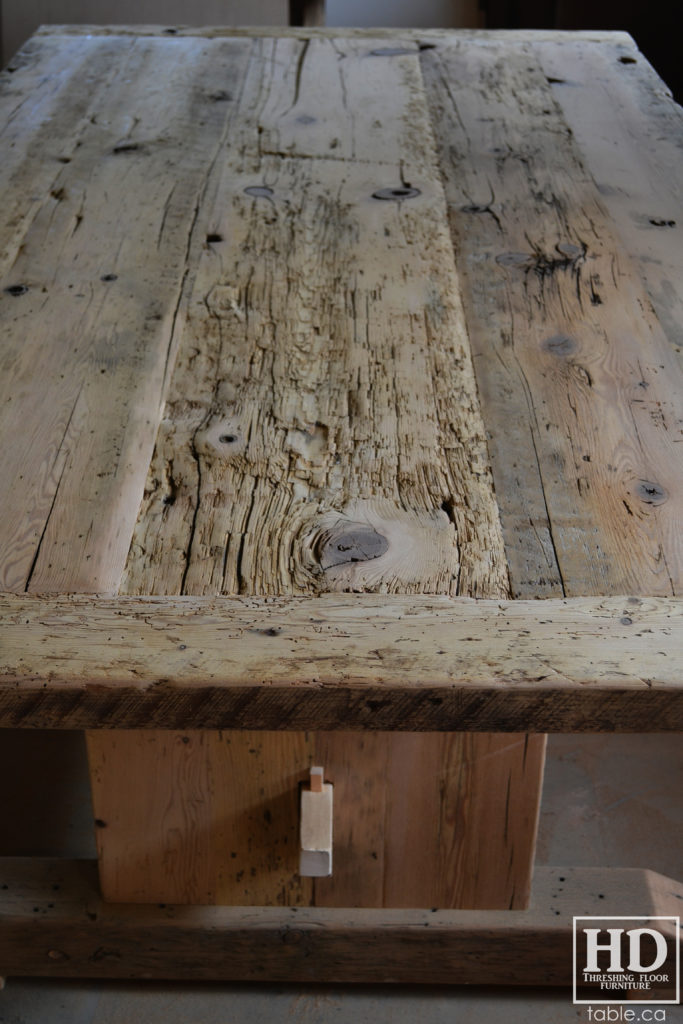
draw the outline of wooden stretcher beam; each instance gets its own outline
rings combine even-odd
[[[622,597],[529,601],[480,601],[445,597],[330,594],[312,598],[118,597],[4,595],[0,599],[0,725],[13,727],[213,729],[342,729],[420,731],[662,731],[683,727],[683,603],[679,599]]]
[[[649,917],[676,914],[683,895],[681,884],[653,872],[637,869],[537,868],[531,904],[527,911],[472,911],[257,907],[187,907],[104,903],[98,892],[96,862],[7,857],[0,861],[0,973],[19,976],[316,982],[377,982],[530,985],[572,985],[572,915],[629,914]]]

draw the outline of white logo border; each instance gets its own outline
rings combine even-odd
[[[680,916],[670,915],[653,916],[645,915],[630,916],[626,915],[576,915],[572,917],[573,931],[573,983],[572,987],[573,1005],[609,1005],[620,1004],[637,1005],[647,1004],[680,1005],[680,971],[681,967],[680,940],[681,920]],[[642,921],[646,922],[663,921],[675,922],[676,931],[676,997],[670,1000],[644,999],[593,999],[581,1000],[577,999],[577,921],[623,921]]]

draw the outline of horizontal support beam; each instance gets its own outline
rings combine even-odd
[[[98,894],[96,862],[0,858],[0,974],[22,976],[322,982],[371,982],[570,985],[572,968],[572,915],[673,915],[679,912],[683,886],[667,878],[641,869],[537,868],[530,909],[519,911],[391,910],[255,907],[195,907],[106,904]]]
[[[661,731],[683,729],[683,602],[676,599],[627,597],[534,601],[481,601],[443,597],[329,594],[312,598],[0,596],[0,726],[47,728],[130,728],[359,729],[418,731]]]

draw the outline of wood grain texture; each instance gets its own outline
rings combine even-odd
[[[682,354],[680,324],[683,320],[683,180],[680,171],[680,154],[683,143],[683,110],[673,99],[668,89],[637,48],[619,40],[606,40],[602,46],[575,46],[571,52],[560,42],[547,42],[533,51],[552,87],[553,95],[575,140],[621,242],[634,261],[660,323],[677,356]]]
[[[102,734],[106,742],[96,743],[98,734],[87,733],[93,799],[96,816],[99,863],[104,895],[126,893],[130,902],[166,902],[171,892],[179,903],[197,905],[205,904],[306,905],[312,903],[313,881],[299,876],[299,785],[307,774],[309,746],[303,733],[193,730],[163,731],[112,730]]]
[[[440,183],[414,46],[404,56],[377,55],[371,43],[281,40],[257,41],[231,137],[221,157],[221,174],[209,223],[216,241],[202,254],[124,581],[126,593],[210,593],[280,594],[344,590],[506,596],[508,589],[506,565]]]
[[[536,601],[478,601],[441,597],[329,594],[312,598],[78,597],[3,596],[0,600],[0,723],[28,727],[66,727],[237,728],[275,730],[308,728],[385,730],[514,729],[525,720],[538,729],[592,731],[680,727],[683,650],[683,606],[678,599],[603,598]],[[320,759],[331,782],[329,764],[341,755],[326,748]],[[369,779],[386,774],[386,764],[374,764]]]
[[[3,858],[0,867],[0,915],[0,961],[7,976],[21,976],[313,982],[366,982],[570,986],[572,981],[572,915],[620,914],[624,911],[646,917],[678,914],[683,892],[679,883],[655,873],[638,869],[538,868],[528,911],[370,910],[310,908],[257,908],[114,905],[103,902],[98,892],[95,862]]]
[[[74,141],[78,142],[86,127],[91,107],[97,103],[126,47],[126,41],[112,36],[105,45],[85,48],[79,38],[47,37],[31,40],[11,67],[0,73],[0,141],[3,157],[0,166],[0,186],[8,200],[0,211],[0,266],[3,274],[11,266],[31,222],[53,189],[57,192],[61,186],[59,179],[64,171],[63,161],[69,160]],[[84,79],[89,82],[90,89],[79,88],[78,83]]]
[[[453,37],[421,55],[445,179],[450,218],[486,421],[491,433],[492,460],[515,596],[633,592],[652,595],[680,593],[683,570],[680,523],[683,504],[683,475],[677,442],[681,442],[681,367],[648,297],[637,267],[614,227],[538,59],[543,44],[509,47],[496,40],[469,47]],[[583,142],[590,150],[595,132],[587,131]]]
[[[414,42],[388,51],[372,41],[322,38],[257,40],[228,143],[219,160],[208,248],[201,257],[124,581],[126,593],[314,594],[336,590],[505,596],[508,592],[506,564],[430,125]],[[423,825],[432,836],[450,837],[462,875],[457,887],[440,862],[435,837],[428,860],[403,842],[390,879],[385,853],[373,848],[378,824],[400,835],[406,811],[400,772],[407,741],[386,734],[354,765],[357,778],[366,781],[378,758],[387,771],[380,786],[348,781],[356,803],[336,800],[335,834],[352,857],[379,861],[366,880],[350,863],[326,890],[317,882],[312,899],[355,905],[374,887],[373,903],[397,906],[408,900],[426,904],[456,897],[465,905],[523,905],[528,893],[533,834],[540,790],[543,739],[529,741],[539,755],[529,758],[523,771],[515,753],[499,754],[511,777],[519,773],[526,786],[509,783],[522,803],[507,836],[483,815],[485,857],[460,826],[451,804],[464,806],[488,788],[490,743],[471,741],[467,772],[459,768],[460,745],[424,736],[411,744],[435,769],[424,777]],[[245,890],[241,873],[252,871],[249,858],[215,884],[223,902],[307,901],[299,884]],[[349,755],[313,733],[291,738],[304,779],[311,763],[324,763],[337,782]],[[125,796],[128,774],[95,787],[98,818],[121,820],[139,815]],[[239,795],[225,788],[223,804],[206,811],[206,857],[211,859],[212,821],[241,823]],[[158,877],[137,863],[115,873],[139,891]],[[88,739],[93,767],[102,764],[116,738],[100,732]],[[253,736],[215,738],[217,773],[224,742],[254,747]],[[423,883],[422,900],[400,878],[411,872]],[[127,898],[126,890],[102,875],[110,898]],[[376,819],[367,841],[359,836],[358,819]],[[501,895],[499,860],[514,864]],[[115,852],[119,833],[109,828],[101,843]],[[289,828],[276,839],[273,826],[271,845],[285,848]],[[194,844],[188,835],[187,870],[192,873]],[[154,758],[152,740],[141,735],[139,743]],[[165,899],[177,898],[172,882]],[[168,748],[182,758],[180,744]]]
[[[229,90],[235,87],[249,44],[243,41],[193,40],[167,60],[174,40],[105,38],[88,43],[83,39],[80,65],[67,42],[63,62],[73,61],[80,71],[61,86],[49,39],[47,75],[61,102],[45,133],[27,117],[17,144],[14,175],[7,184],[7,208],[14,212],[0,230],[0,252],[5,254],[0,283],[0,314],[3,326],[2,373],[0,380],[0,432],[14,441],[4,449],[2,462],[0,586],[8,590],[115,591],[119,583],[158,424],[167,364],[172,358],[182,287],[188,273],[197,211],[230,108]],[[11,77],[21,91],[21,68]],[[7,118],[21,117],[21,104]]]

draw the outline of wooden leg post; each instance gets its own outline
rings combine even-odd
[[[511,734],[313,733],[122,730],[88,734],[102,889],[105,899],[117,902],[171,902],[195,904],[520,909],[528,905],[546,738]],[[335,793],[335,868],[331,878],[302,878],[299,871],[298,794],[309,764],[322,764]]]

